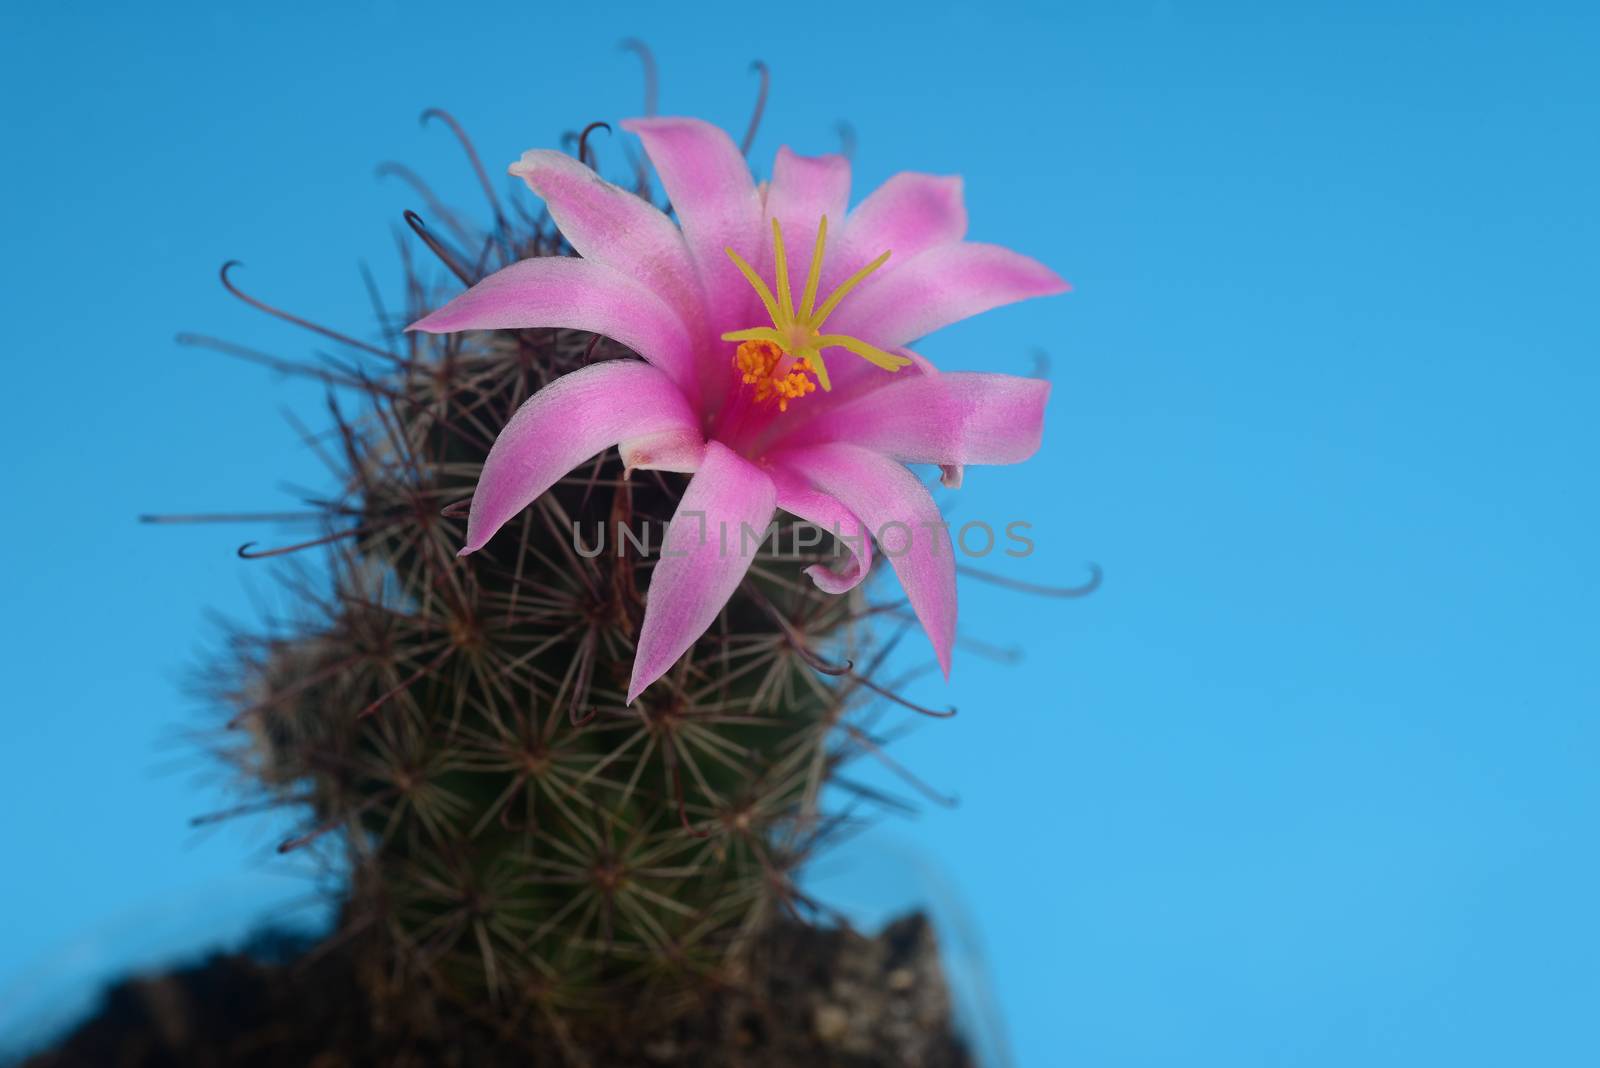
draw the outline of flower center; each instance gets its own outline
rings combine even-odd
[[[739,343],[732,361],[744,384],[754,386],[754,400],[759,404],[776,398],[780,412],[787,410],[788,402],[814,391],[818,383],[825,392],[832,388],[821,350],[840,347],[887,371],[894,372],[913,363],[910,359],[883,351],[853,336],[822,333],[822,326],[846,295],[890,258],[888,250],[844,281],[819,307],[815,306],[826,240],[827,219],[824,215],[819,223],[815,245],[800,306],[795,308],[790,285],[787,258],[779,221],[772,219],[777,296],[751,266],[730,247],[724,250],[759,296],[773,324],[721,334],[722,340]]]
[[[741,375],[743,384],[754,386],[754,402],[763,403],[775,398],[780,412],[786,411],[790,400],[795,400],[816,389],[817,384],[811,376],[812,368],[809,357],[802,355],[791,360],[776,343],[764,340],[752,340],[739,343],[735,353],[734,365]]]

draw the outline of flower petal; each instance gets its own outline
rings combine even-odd
[[[780,222],[786,245],[792,291],[797,306],[804,288],[819,223],[825,215],[832,231],[836,236],[844,226],[851,182],[851,168],[847,159],[841,155],[803,156],[791,151],[785,146],[778,150],[765,202],[766,215]],[[769,235],[763,262],[766,266],[764,277],[773,277],[773,259]]]
[[[740,151],[724,131],[699,119],[677,117],[634,118],[621,123],[623,128],[639,136],[675,212],[704,289],[710,321],[716,329],[737,329],[755,322],[747,312],[753,305],[753,294],[723,250],[730,246],[748,259],[755,258],[761,247],[761,201],[748,167]]]
[[[751,437],[745,450],[750,455],[764,455],[780,445],[812,443],[817,440],[803,432],[812,421],[871,392],[888,387],[913,376],[940,374],[931,360],[908,348],[900,347],[892,350],[892,354],[910,359],[911,364],[895,372],[886,372],[862,359],[836,359],[830,370],[833,388],[829,391],[817,391],[806,395],[804,404],[795,405],[781,418],[769,420],[767,426]]]
[[[641,435],[619,442],[619,451],[624,464],[625,476],[635,470],[656,470],[689,473],[698,470],[704,456],[705,440],[696,426],[680,426],[654,433]]]
[[[884,280],[925,250],[960,241],[967,230],[967,217],[962,196],[963,184],[960,177],[901,172],[877,187],[847,215],[842,226],[835,226],[828,240],[828,250],[819,288],[827,295],[847,279],[887,251],[890,259],[872,276],[876,283]]]
[[[650,287],[681,315],[692,331],[700,330],[704,321],[703,299],[689,252],[678,226],[651,203],[632,192],[608,182],[578,160],[555,150],[536,149],[525,152],[520,160],[510,166],[509,173],[520,177],[545,203],[552,219],[576,252],[585,259],[610,266]]]
[[[857,516],[835,498],[812,487],[803,474],[778,465],[768,471],[776,488],[778,507],[832,535],[850,553],[850,563],[841,571],[819,564],[812,565],[804,570],[819,589],[832,594],[842,594],[860,584],[870,570],[872,555],[870,532]]]
[[[917,477],[899,463],[860,446],[835,443],[782,450],[771,457],[774,466],[802,472],[812,485],[833,497],[870,527],[881,552],[888,557],[922,626],[929,637],[942,670],[948,676],[956,622],[955,559],[948,530],[933,499]]]
[[[655,367],[630,360],[611,360],[577,370],[550,383],[522,405],[498,435],[485,462],[470,506],[466,543],[461,556],[479,549],[505,524],[580,463],[616,443],[661,433],[698,434],[695,414],[677,386]]]
[[[967,217],[963,201],[963,185],[960,177],[903,172],[893,176],[876,189],[850,213],[842,237],[848,256],[859,257],[862,264],[887,250],[893,251],[890,270],[927,249],[962,240],[967,230]]]
[[[697,395],[692,339],[680,317],[655,293],[615,269],[599,262],[567,257],[540,257],[520,261],[487,277],[434,312],[406,328],[433,333],[535,327],[567,328],[590,331],[612,337],[664,371],[693,397]]]
[[[1001,246],[964,242],[940,245],[922,252],[881,278],[871,278],[838,308],[829,324],[830,332],[853,335],[887,350],[904,345],[962,319],[1015,301],[1064,292],[1070,287],[1050,269],[1032,259]]]
[[[661,556],[652,575],[627,701],[630,705],[643,690],[673,666],[713,622],[748,570],[776,508],[776,491],[767,473],[719,443],[709,442],[700,468],[691,480],[664,537]]]
[[[784,445],[841,441],[870,448],[905,463],[931,463],[949,467],[970,464],[1012,464],[1029,459],[1039,448],[1050,384],[1044,380],[992,373],[955,372],[939,374],[900,374],[893,383],[852,398],[797,427]]]

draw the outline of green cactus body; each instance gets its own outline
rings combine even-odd
[[[737,979],[743,947],[777,914],[805,903],[793,880],[796,868],[840,822],[821,815],[822,794],[840,763],[873,744],[861,726],[839,724],[854,702],[877,697],[866,677],[850,669],[867,606],[859,591],[841,598],[817,591],[801,569],[833,558],[831,539],[781,523],[712,630],[632,708],[623,705],[646,580],[684,480],[656,472],[625,473],[613,449],[563,481],[476,556],[457,559],[465,522],[459,514],[496,432],[536,389],[587,361],[630,357],[610,344],[573,331],[510,331],[449,337],[408,336],[412,351],[365,379],[360,411],[336,417],[341,493],[323,506],[331,538],[331,591],[303,589],[314,616],[290,638],[240,638],[241,666],[225,695],[250,742],[230,756],[258,784],[307,815],[305,831],[281,846],[343,856],[351,887],[341,926],[371,945],[388,978],[477,1003],[575,1011],[617,1003],[618,990],[650,991],[632,1006],[667,1015],[708,986]],[[539,231],[507,236],[520,255],[549,251],[554,241]]]

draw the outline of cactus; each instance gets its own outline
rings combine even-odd
[[[450,1004],[503,1028],[530,1019],[572,1049],[588,1028],[648,1030],[681,1017],[745,975],[752,951],[782,918],[828,915],[796,886],[804,863],[868,808],[902,803],[840,774],[862,756],[885,761],[877,716],[892,706],[932,715],[875,678],[897,638],[874,633],[877,620],[917,622],[901,604],[871,605],[860,586],[825,593],[804,576],[836,560],[842,545],[785,513],[706,632],[661,676],[637,682],[635,660],[649,583],[687,476],[626,467],[609,449],[556,482],[463,560],[468,505],[497,436],[528,398],[572,371],[634,357],[623,345],[583,330],[543,327],[422,334],[451,290],[523,260],[576,254],[555,224],[515,199],[508,213],[454,119],[435,111],[461,138],[492,205],[493,224],[476,231],[415,182],[441,229],[408,211],[405,219],[430,258],[407,256],[403,305],[372,344],[293,317],[239,290],[225,265],[222,283],[243,301],[337,342],[340,355],[314,363],[274,362],[328,384],[332,431],[307,440],[330,460],[339,488],[314,504],[321,536],[277,550],[240,549],[250,559],[320,548],[327,572],[290,572],[294,622],[269,633],[237,632],[208,689],[231,715],[222,754],[267,805],[290,809],[303,824],[280,848],[315,853],[345,875],[348,889],[335,940],[358,948],[370,994],[409,1008]],[[818,265],[798,318],[780,308],[738,353],[745,380],[799,399],[829,381],[817,346],[844,343],[890,373],[926,361],[850,338],[832,341],[807,322]],[[953,486],[964,462],[1011,462],[1035,448],[1046,386],[1015,378],[1001,402],[1023,416],[939,461]],[[1035,295],[1063,288],[1054,275],[1016,256],[1010,268]],[[945,664],[953,634],[953,570],[947,632],[928,630]],[[981,424],[987,394],[963,401]],[[928,178],[935,201],[958,188]],[[587,130],[576,139],[577,160],[588,160]],[[759,290],[754,268],[728,252]],[[917,618],[930,618],[908,584]],[[650,196],[642,167],[636,193]]]
[[[233,741],[223,751],[243,779],[301,816],[305,825],[280,850],[318,849],[350,874],[341,928],[369,942],[394,981],[475,1005],[579,1014],[621,1004],[669,1018],[705,989],[737,979],[742,952],[774,917],[815,908],[794,883],[799,868],[849,817],[822,814],[823,794],[847,762],[878,749],[868,725],[846,717],[889,694],[859,662],[869,608],[859,589],[841,598],[816,590],[801,569],[833,560],[835,545],[795,522],[781,524],[711,631],[633,707],[623,706],[647,579],[684,476],[623,470],[613,450],[564,480],[486,549],[466,561],[455,556],[464,534],[462,511],[496,432],[534,391],[578,366],[628,355],[616,344],[573,330],[522,330],[447,336],[388,333],[389,346],[344,345],[360,367],[302,369],[359,398],[355,413],[332,391],[339,492],[319,505],[325,536],[291,549],[325,546],[330,570],[326,592],[302,576],[292,588],[306,615],[286,634],[239,633],[211,691],[230,709]],[[473,254],[519,258],[570,253],[545,224],[500,221]],[[438,288],[417,268],[406,285],[408,322],[437,303]],[[469,259],[410,218],[446,265]],[[856,800],[883,798],[845,783]]]
[[[475,335],[464,343],[426,338],[393,374],[373,380],[363,417],[338,423],[345,461],[343,493],[324,507],[347,546],[332,553],[332,593],[318,601],[323,616],[294,639],[267,642],[248,660],[233,701],[252,738],[241,757],[265,785],[303,802],[313,824],[283,847],[292,850],[337,830],[350,850],[358,906],[387,925],[397,951],[448,986],[480,984],[491,996],[549,980],[562,997],[580,997],[585,986],[630,978],[675,980],[722,967],[737,940],[792,891],[791,874],[823,829],[816,810],[823,786],[844,757],[833,729],[851,700],[872,693],[864,676],[829,677],[815,648],[831,642],[851,647],[862,599],[827,597],[796,576],[821,552],[783,553],[801,532],[782,533],[723,614],[722,624],[634,709],[623,707],[652,535],[668,520],[682,477],[656,473],[625,479],[614,455],[566,481],[523,517],[520,529],[469,561],[455,559],[465,524],[447,505],[469,495],[494,431],[529,393],[557,374],[611,354],[574,332]]]

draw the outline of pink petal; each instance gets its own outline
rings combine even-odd
[[[849,214],[842,240],[852,256],[858,256],[863,264],[885,251],[892,251],[891,266],[906,262],[926,249],[962,240],[967,230],[967,218],[964,206],[962,180],[955,176],[941,176],[904,172],[893,176],[875,190]]]
[[[537,148],[526,152],[508,171],[522,178],[533,192],[543,200],[555,224],[581,257],[613,267],[656,292],[685,319],[692,331],[700,329],[704,320],[703,302],[690,256],[679,227],[654,205],[634,193],[606,181],[588,167],[562,152]]]
[[[829,534],[850,553],[850,563],[844,570],[836,570],[819,563],[805,569],[817,587],[828,593],[841,594],[860,584],[869,572],[872,556],[870,532],[857,516],[835,498],[812,487],[803,474],[783,467],[774,467],[769,472],[777,491],[777,506]]]
[[[766,214],[780,223],[788,256],[792,291],[797,307],[804,288],[818,226],[822,217],[827,216],[836,243],[845,224],[851,181],[851,169],[848,161],[841,155],[801,156],[782,146],[777,153],[765,202]],[[763,278],[774,278],[770,234],[766,234]],[[824,289],[817,298],[819,305],[828,293]]]
[[[698,428],[693,426],[684,426],[638,436],[619,442],[619,451],[625,467],[625,476],[635,470],[657,470],[688,473],[698,470],[704,455],[705,441]]]
[[[831,332],[857,336],[884,349],[898,347],[965,318],[1016,301],[1064,292],[1070,287],[1051,270],[1028,257],[1000,246],[962,242],[929,248],[880,278],[871,278],[841,304],[826,328]]]
[[[873,531],[880,552],[888,557],[922,626],[929,637],[942,670],[948,676],[956,622],[955,561],[951,539],[935,502],[917,477],[900,464],[871,450],[847,444],[827,444],[784,450],[771,456],[773,465],[803,474],[813,486],[833,497],[862,520]]]
[[[761,248],[761,200],[741,152],[724,131],[699,119],[663,117],[627,119],[620,125],[639,136],[677,216],[704,289],[712,329],[729,330],[757,324],[749,310],[757,306],[753,291],[723,251],[729,246],[753,261]]]
[[[830,350],[831,359],[829,366],[833,389],[827,392],[818,391],[808,395],[803,404],[795,405],[781,419],[774,419],[759,440],[759,444],[767,445],[787,438],[816,418],[876,390],[887,388],[914,376],[940,374],[935,364],[920,354],[904,346],[890,349],[892,353],[912,359],[912,365],[897,372],[886,372],[864,360]],[[795,437],[795,443],[812,439]]]
[[[821,287],[824,296],[859,269],[888,250],[891,259],[874,275],[874,281],[881,281],[924,250],[960,240],[967,230],[961,178],[902,172],[885,181],[841,221],[830,213],[830,234]]]
[[[466,544],[460,555],[478,550],[505,524],[580,463],[616,443],[668,432],[683,434],[698,433],[695,415],[679,389],[658,369],[632,360],[610,360],[577,370],[550,383],[522,405],[498,435],[485,462],[470,506]]]
[[[565,328],[589,331],[611,337],[663,370],[693,397],[698,393],[693,341],[681,318],[654,292],[613,268],[595,261],[566,257],[540,257],[520,261],[487,277],[407,329],[434,333],[536,327]]]
[[[630,705],[641,692],[673,666],[713,622],[748,570],[776,509],[776,490],[766,473],[719,443],[709,442],[701,467],[691,480],[669,526],[651,581],[627,701]]]
[[[1044,380],[989,373],[956,372],[932,375],[898,372],[893,383],[850,399],[797,427],[782,445],[842,441],[872,449],[906,463],[930,463],[953,467],[969,464],[1010,464],[1029,459],[1039,448],[1050,384]],[[961,478],[958,471],[945,473],[947,480]]]

